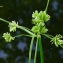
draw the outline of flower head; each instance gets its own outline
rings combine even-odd
[[[16,38],[14,36],[13,38],[10,34],[10,33],[7,32],[3,34],[3,38],[4,38],[6,42],[10,42]]]
[[[47,33],[48,29],[44,26],[45,25],[40,23],[32,27],[31,31],[35,33],[39,33],[42,34]]]
[[[14,31],[12,32],[16,31],[16,29],[18,26],[18,22],[16,23],[15,21],[11,21],[13,22],[9,23],[9,28],[10,32]]]
[[[39,15],[37,14],[39,14],[37,10],[34,12],[33,11],[32,17],[35,18]]]
[[[50,17],[45,11],[41,11],[38,13],[37,9],[34,13],[33,11],[32,18],[33,18],[32,21],[33,24],[36,24],[42,22],[40,23],[47,22],[50,18]]]
[[[59,34],[60,35],[56,35],[56,36],[52,38],[51,43],[52,41],[52,45],[54,43],[56,47],[60,46],[63,47],[62,44],[63,46],[63,39],[62,41],[63,36]]]

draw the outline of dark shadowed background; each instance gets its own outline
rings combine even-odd
[[[20,24],[18,25],[21,25],[27,27],[31,29],[31,27],[34,25],[31,23],[32,21],[31,22],[32,18],[32,13],[36,10],[40,11],[45,9],[47,1],[48,0],[0,0],[0,18],[2,18],[11,22],[12,21],[14,20]],[[31,39],[32,38],[26,37],[19,37],[17,38],[13,41],[9,43],[6,43],[4,39],[2,37],[3,33],[9,31],[8,28],[8,24],[1,21],[0,22],[0,63],[28,63],[28,59],[29,47]],[[47,12],[51,17],[50,21],[46,23],[46,27],[49,29],[48,34],[50,34],[54,36],[57,34],[62,34],[63,36],[63,0],[51,0],[49,5],[48,12]],[[44,59],[45,63],[63,63],[63,49],[60,47],[57,48],[54,44],[52,46],[49,39],[45,37],[42,38],[43,49],[44,55]],[[12,33],[13,36],[16,35],[24,33],[26,34],[26,33],[19,29],[16,29],[18,30],[14,33]],[[32,63],[33,63],[34,54],[35,46],[35,40],[34,42],[32,54]],[[37,59],[37,63],[40,63],[39,48],[38,50]],[[2,6],[4,7],[1,7]]]

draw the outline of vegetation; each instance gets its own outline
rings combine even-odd
[[[29,63],[31,63],[31,60],[32,48],[34,40],[35,37],[36,39],[36,46],[34,58],[34,63],[36,63],[37,50],[38,46],[40,50],[40,55],[41,63],[44,63],[44,59],[43,54],[42,44],[41,35],[48,37],[48,38],[52,40],[50,41],[53,45],[54,43],[56,47],[61,46],[63,48],[62,44],[63,46],[63,39],[62,41],[63,36],[59,34],[58,34],[54,37],[51,35],[47,34],[48,29],[46,27],[45,23],[49,21],[50,19],[50,15],[47,14],[48,4],[49,4],[49,0],[47,2],[47,4],[45,10],[43,11],[38,12],[38,10],[36,10],[36,11],[32,13],[32,24],[33,24],[35,25],[31,28],[33,29],[29,29],[23,26],[18,25],[18,21],[17,23],[14,21],[10,22],[1,18],[0,19],[2,21],[8,23],[9,31],[9,32],[4,33],[2,37],[4,38],[6,42],[10,42],[16,38],[17,37],[22,36],[26,36],[31,37],[31,40],[29,52]],[[13,32],[17,31],[16,30],[16,28],[18,28],[28,33],[28,35],[24,34],[18,35],[13,37],[13,35],[12,37],[10,33]]]

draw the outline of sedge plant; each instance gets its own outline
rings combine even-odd
[[[37,50],[39,46],[40,52],[40,59],[41,61],[39,62],[44,63],[43,49],[42,46],[42,41],[41,37],[42,35],[45,36],[51,40],[50,42],[53,44],[55,44],[56,47],[61,46],[63,49],[63,39],[62,41],[63,36],[59,34],[58,33],[55,37],[51,35],[47,34],[48,29],[46,27],[45,23],[49,21],[50,19],[50,15],[47,14],[48,4],[49,4],[49,0],[47,2],[47,4],[45,10],[43,11],[38,12],[38,10],[36,10],[36,11],[32,13],[32,24],[34,24],[34,26],[30,29],[27,28],[23,26],[18,25],[18,24],[19,23],[14,21],[10,22],[1,18],[0,19],[2,21],[8,23],[9,31],[9,32],[4,33],[2,37],[4,38],[6,42],[10,42],[16,38],[17,37],[22,36],[26,36],[31,37],[31,40],[29,52],[29,59],[28,63],[32,63],[31,62],[32,57],[31,59],[32,52],[32,48],[34,40],[35,37],[36,39],[36,45],[34,59],[34,63],[38,63],[36,61],[37,54]],[[19,35],[15,36],[11,36],[11,34],[9,33],[17,31],[16,30],[16,28],[18,28],[28,33],[28,35],[24,34]]]

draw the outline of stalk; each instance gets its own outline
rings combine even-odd
[[[43,35],[50,39],[54,38],[53,37],[52,35],[46,34],[41,34]]]
[[[29,52],[29,63],[31,63],[31,58],[32,48],[34,39],[34,35],[31,40],[31,42]]]
[[[46,13],[48,8],[49,2],[51,0],[48,0],[47,3],[45,10]]]
[[[41,36],[39,35],[38,39],[39,43],[40,55],[41,63],[44,63],[43,51],[42,46]]]
[[[34,62],[35,63],[36,63],[36,58],[37,54],[38,44],[38,36],[37,38],[36,47],[35,51]]]
[[[9,24],[9,22],[8,21],[1,18],[0,19],[0,20]]]
[[[13,37],[16,37],[14,38],[22,36],[32,37],[32,36],[24,34],[19,35]]]
[[[18,28],[19,28],[26,32],[32,36],[37,36],[29,30],[28,29],[28,28],[22,26],[18,26]],[[1,18],[0,19],[0,20],[9,24],[11,22],[8,22],[8,21]]]
[[[20,29],[21,29],[26,32],[32,36],[36,36],[36,35],[28,30],[24,27],[20,26],[17,27]]]

